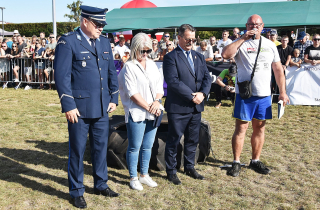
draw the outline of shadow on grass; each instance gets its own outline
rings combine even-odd
[[[198,164],[208,165],[214,167],[218,167],[228,164],[232,164],[233,161],[229,162],[230,161],[224,161],[216,159],[212,157],[208,157],[206,161],[207,162],[201,163]],[[221,168],[222,170],[225,168]]]
[[[6,157],[0,156],[0,166],[1,168],[0,179],[7,182],[12,182],[21,184],[24,187],[50,195],[55,196],[62,199],[69,200],[70,197],[68,193],[65,193],[57,190],[51,187],[29,179],[20,175],[21,174],[38,178],[45,180],[52,180],[58,183],[65,185],[67,185],[67,180],[63,178],[58,177],[36,171],[14,161],[13,161]]]

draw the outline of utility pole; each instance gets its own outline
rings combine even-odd
[[[2,11],[2,36],[4,39],[4,24],[3,13],[3,9],[5,9],[5,7],[0,7],[0,8]]]
[[[52,0],[52,6],[53,20],[53,33],[56,38],[57,36],[56,20],[55,7],[55,0]]]

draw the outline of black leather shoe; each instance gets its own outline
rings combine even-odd
[[[97,196],[98,195],[102,194],[103,196],[112,197],[118,197],[120,194],[113,191],[112,191],[109,187],[101,191],[95,189],[94,192]]]
[[[186,169],[185,171],[186,175],[191,177],[195,179],[204,180],[205,178],[201,175],[193,168],[194,169]]]
[[[78,196],[80,197],[73,198],[73,205],[78,208],[86,208],[87,206],[86,202],[83,196]]]
[[[167,174],[167,177],[169,181],[176,185],[180,185],[181,183],[181,182],[176,174]]]

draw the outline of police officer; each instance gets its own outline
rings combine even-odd
[[[82,5],[80,8],[82,10],[81,15],[80,27],[74,32],[67,33],[60,38],[56,48],[54,68],[55,72],[56,87],[59,95],[63,113],[65,113],[68,122],[69,140],[69,151],[68,172],[69,190],[74,206],[81,208],[86,208],[86,202],[83,196],[85,189],[83,182],[84,169],[83,168],[83,157],[85,150],[88,132],[90,141],[92,165],[93,167],[94,189],[95,194],[111,197],[116,197],[120,195],[111,190],[106,183],[108,179],[107,164],[106,160],[107,152],[109,121],[108,114],[114,111],[118,103],[118,86],[117,73],[114,64],[112,50],[108,38],[101,35],[103,28],[106,24],[105,15],[107,9],[96,8]]]

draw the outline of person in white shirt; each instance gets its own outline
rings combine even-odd
[[[126,62],[119,75],[118,76],[120,95],[122,103],[124,108],[128,139],[128,146],[126,158],[130,176],[130,187],[135,190],[144,190],[141,184],[145,184],[151,187],[156,187],[157,183],[152,180],[148,173],[149,164],[151,156],[151,152],[153,145],[157,129],[154,125],[154,120],[161,114],[161,110],[164,110],[161,99],[164,93],[163,88],[163,78],[160,73],[156,64],[151,60],[147,58],[152,51],[152,42],[149,36],[144,33],[139,33],[132,38],[131,51],[131,60]],[[138,159],[140,159],[140,177],[137,176],[137,171]]]
[[[219,50],[219,54],[221,54],[224,47],[232,43],[232,40],[228,38],[229,36],[229,31],[225,30],[224,30],[222,34],[222,39],[220,40],[219,41],[217,45],[217,46]]]
[[[120,38],[119,45],[115,46],[114,50],[114,54],[118,53],[119,55],[120,53],[121,59],[125,54],[125,50],[126,50],[130,49],[125,45],[125,38],[121,37]]]
[[[214,58],[212,47],[207,45],[207,42],[203,41],[202,42],[201,40],[200,45],[201,46],[197,47],[196,51],[202,54],[203,56],[204,54],[205,59],[208,63],[208,61],[213,61],[213,56]]]

